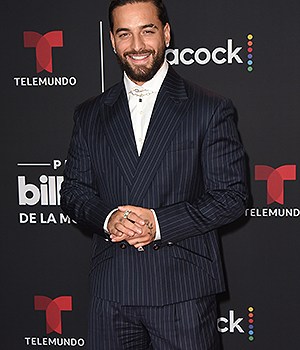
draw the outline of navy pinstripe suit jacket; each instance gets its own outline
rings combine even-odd
[[[140,158],[137,153],[125,89],[122,82],[114,86],[101,95],[82,104],[76,109],[74,129],[65,170],[65,178],[61,192],[61,202],[63,210],[80,225],[88,227],[94,232],[91,262],[91,285],[92,293],[104,299],[118,301],[125,305],[164,305],[220,292],[225,289],[216,229],[238,218],[244,211],[247,194],[245,182],[245,167],[244,150],[239,138],[234,119],[234,110],[230,101],[187,82],[170,68],[158,95]],[[102,228],[105,218],[112,209],[127,204],[155,209],[161,230],[161,240],[146,246],[144,252],[138,252],[134,247],[120,248],[120,244],[109,242]]]

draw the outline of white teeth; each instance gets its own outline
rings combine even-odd
[[[132,59],[137,60],[142,60],[146,58],[147,57],[149,56],[147,55],[143,56],[132,56],[131,55]]]

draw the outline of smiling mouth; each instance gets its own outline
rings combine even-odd
[[[137,53],[128,53],[124,56],[128,59],[128,58],[132,60],[137,62],[145,60],[150,57],[150,55],[154,52],[150,51],[149,52]]]
[[[129,57],[134,60],[142,60],[147,58],[151,55],[149,54],[147,55],[137,55],[139,56],[135,55],[130,55]]]

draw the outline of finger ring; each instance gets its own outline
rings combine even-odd
[[[128,217],[131,212],[131,210],[126,210],[123,215],[123,218],[128,219]]]
[[[144,248],[141,246],[136,249],[140,252],[144,252]]]

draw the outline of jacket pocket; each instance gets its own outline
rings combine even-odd
[[[173,258],[177,260],[195,267],[196,268],[201,269],[207,273],[210,276],[215,279],[214,266],[213,261],[209,256],[208,254],[205,254],[193,251],[186,248],[177,244],[173,247]]]

